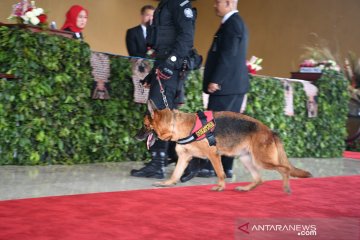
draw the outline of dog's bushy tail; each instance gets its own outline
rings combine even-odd
[[[281,140],[278,135],[277,133],[273,132],[273,136],[276,146],[278,152],[279,160],[280,164],[283,166],[288,166],[290,169],[290,176],[294,177],[303,178],[307,178],[312,177],[312,174],[310,172],[297,168],[292,165],[288,159]]]
[[[294,177],[303,178],[308,178],[312,177],[312,174],[310,172],[294,167],[293,166],[290,172],[290,176]]]

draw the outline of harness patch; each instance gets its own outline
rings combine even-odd
[[[216,126],[212,111],[207,111],[205,112],[198,112],[196,116],[196,121],[192,130],[190,136],[178,140],[177,143],[182,144],[187,144],[192,142],[201,140],[205,138],[207,138],[208,141],[210,146],[217,144],[215,138],[214,134],[214,130]]]
[[[194,133],[198,136],[196,137],[200,137],[205,134],[209,131],[215,127],[215,125],[213,121],[209,122],[207,124],[197,131]]]

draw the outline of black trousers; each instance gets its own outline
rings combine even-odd
[[[217,95],[210,95],[209,100],[208,106],[208,110],[217,111],[225,111],[240,112],[241,107],[243,100],[245,94],[241,94],[237,95],[223,95],[225,96]],[[221,160],[224,170],[232,170],[234,157],[222,156]],[[208,169],[212,169],[212,165],[209,161]]]
[[[240,112],[241,107],[243,100],[245,94],[241,94],[239,95],[223,95],[225,96],[219,95],[210,95],[209,97],[208,110],[217,111],[225,111]]]
[[[176,100],[178,96],[179,75],[179,71],[175,70],[173,75],[170,79],[166,80],[161,80],[162,85],[165,92],[164,92],[170,109],[177,109],[177,104]],[[151,83],[149,94],[149,98],[153,101],[157,108],[161,110],[166,108],[163,97],[160,90],[161,90],[159,83],[155,75]],[[150,149],[151,152],[164,152],[171,156],[175,149],[169,149],[169,142],[163,141],[159,139],[155,143]],[[175,148],[175,144],[170,144],[170,148]],[[159,63],[158,62],[154,64],[156,67]]]

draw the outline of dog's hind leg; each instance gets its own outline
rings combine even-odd
[[[245,167],[250,173],[252,176],[253,180],[254,181],[249,184],[245,186],[237,186],[235,189],[235,190],[240,191],[249,191],[255,188],[262,183],[261,175],[260,174],[257,167],[254,164],[251,156],[249,155],[251,154],[242,154],[241,156],[240,154],[240,159]]]
[[[277,149],[275,144],[271,143],[272,144],[263,145],[262,147],[258,147],[254,149],[252,149],[252,154],[253,160],[257,165],[257,166],[261,167],[265,169],[274,170],[278,171],[281,175],[283,179],[283,188],[285,192],[290,194],[291,190],[290,191],[289,180],[290,172],[291,168],[285,164],[288,163],[279,157],[279,153]]]
[[[285,193],[291,194],[291,189],[289,183],[290,172],[290,168],[283,166],[276,166],[275,169],[282,175],[283,181],[283,189]]]
[[[213,167],[218,178],[218,185],[212,188],[211,190],[214,191],[223,191],[225,188],[225,174],[221,161],[221,157],[219,154],[215,153],[210,153],[208,156],[208,158],[212,164]]]

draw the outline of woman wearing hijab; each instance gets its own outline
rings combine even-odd
[[[65,31],[68,31],[73,32],[73,38],[83,40],[82,30],[84,29],[87,23],[88,13],[88,11],[81,6],[79,5],[73,5],[68,11],[66,15],[66,19],[64,24],[61,29]]]

